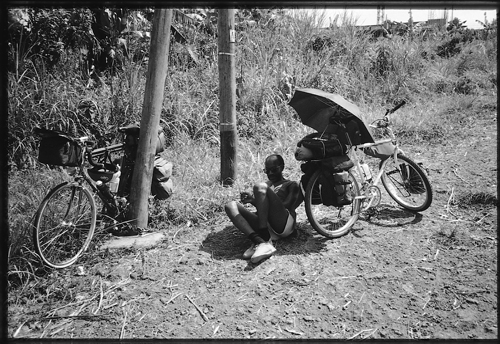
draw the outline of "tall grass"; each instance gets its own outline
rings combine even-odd
[[[169,74],[166,80],[162,117],[167,123],[169,146],[165,156],[174,163],[173,178],[176,193],[169,199],[152,204],[149,223],[152,228],[162,229],[188,222],[201,225],[223,216],[223,205],[238,196],[240,190],[265,177],[261,171],[265,157],[273,152],[283,155],[286,165],[285,175],[297,181],[300,177],[299,163],[294,159],[295,142],[313,130],[302,125],[280,90],[280,82],[285,75],[293,76],[297,87],[314,87],[339,94],[359,105],[366,123],[383,114],[385,108],[402,99],[407,100],[410,105],[398,111],[393,117],[396,131],[402,138],[416,142],[438,143],[451,135],[460,134],[461,123],[486,108],[496,109],[497,40],[475,41],[464,46],[460,54],[447,59],[441,58],[433,53],[441,41],[399,38],[374,40],[356,33],[354,19],[345,16],[328,31],[319,32],[319,25],[324,19],[310,12],[298,12],[292,15],[239,31],[236,60],[239,94],[237,103],[238,149],[237,180],[232,188],[223,187],[219,180],[220,166],[218,75],[216,53],[200,58],[198,65],[190,65],[183,46],[172,44]],[[9,172],[9,265],[12,275],[24,280],[27,263],[34,271],[38,263],[33,255],[26,255],[26,250],[30,250],[30,222],[39,203],[50,187],[64,178],[64,174],[51,170],[36,161],[37,139],[31,134],[35,126],[67,128],[100,137],[102,143],[117,140],[116,127],[140,120],[147,66],[143,61],[125,61],[123,71],[114,76],[104,74],[100,85],[81,76],[75,66],[76,57],[69,54],[58,69],[48,71],[41,62],[26,64],[26,73],[21,75],[9,74],[8,80]],[[315,51],[307,45],[315,36],[323,36],[333,43]],[[194,35],[189,46],[197,46],[203,37]],[[78,108],[86,100],[89,107]]]

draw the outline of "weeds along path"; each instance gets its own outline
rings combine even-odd
[[[23,293],[24,300],[9,294],[9,334],[17,337],[48,338],[308,338],[353,339],[378,338],[405,339],[437,338],[466,338],[497,339],[497,236],[496,187],[497,180],[496,113],[476,121],[464,136],[453,138],[441,145],[403,146],[408,154],[428,168],[435,195],[432,207],[419,215],[407,212],[385,197],[378,212],[370,218],[362,217],[348,235],[330,241],[312,231],[301,206],[298,235],[277,242],[277,255],[255,266],[240,258],[249,243],[222,215],[201,226],[166,229],[168,239],[155,248],[146,250],[132,249],[100,254],[83,262],[86,274],[78,276],[76,267],[54,273],[45,283],[35,286],[45,292]]]

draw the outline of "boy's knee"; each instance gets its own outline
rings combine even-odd
[[[268,188],[267,184],[263,182],[258,182],[260,183],[256,183],[253,188],[254,194],[259,194],[257,193],[264,194],[266,193]]]
[[[237,205],[235,201],[231,201],[227,203],[226,203],[225,207],[225,211],[228,215],[237,211]]]

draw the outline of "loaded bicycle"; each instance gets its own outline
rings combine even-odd
[[[97,222],[102,222],[104,229],[123,227],[129,223],[126,218],[131,181],[140,128],[136,124],[119,128],[119,132],[124,135],[121,143],[95,149],[95,142],[87,136],[76,138],[61,132],[37,127],[34,132],[41,137],[38,160],[43,163],[66,168],[72,177],[71,181],[64,182],[52,188],[42,201],[35,215],[33,226],[33,240],[36,251],[45,265],[55,268],[64,268],[73,264],[88,248],[94,235]],[[156,153],[162,152],[164,145],[164,136],[160,132]],[[97,204],[103,207],[98,210]]]
[[[312,89],[298,89],[299,93],[294,104],[292,98],[291,105],[304,112],[301,103],[306,104],[322,117],[321,121],[302,115],[302,121],[307,125],[322,129],[321,135],[313,135],[315,139],[323,144],[325,154],[328,147],[327,139],[322,138],[327,131],[336,132],[338,144],[333,147],[345,147],[346,151],[327,158],[317,158],[301,159],[307,161],[303,166],[304,175],[303,186],[305,209],[309,222],[316,231],[325,237],[334,238],[344,235],[353,227],[361,213],[371,211],[380,204],[382,197],[381,184],[395,202],[409,211],[418,212],[428,209],[432,202],[433,194],[432,187],[424,169],[405,154],[399,146],[398,141],[390,126],[389,116],[406,103],[402,102],[386,112],[383,118],[375,120],[369,125],[378,139],[374,139],[361,120],[352,113],[358,113],[357,108],[337,95],[332,99],[332,94]],[[364,160],[367,155],[380,159],[378,171],[375,175]],[[320,110],[314,110],[313,98],[320,99],[316,104],[325,104]],[[334,188],[338,192],[332,192]]]

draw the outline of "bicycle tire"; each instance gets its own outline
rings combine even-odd
[[[64,268],[73,264],[88,247],[93,237],[96,224],[96,208],[94,198],[88,189],[77,183],[64,182],[56,186],[45,196],[38,209],[34,220],[33,239],[35,249],[45,265],[55,268]]]
[[[398,154],[397,159],[400,166],[396,166],[394,159],[392,156],[380,162],[380,169],[384,171],[382,175],[382,182],[386,190],[393,200],[405,209],[416,212],[425,210],[430,207],[433,197],[433,193],[431,184],[424,171],[412,160],[403,154]]]
[[[326,206],[321,203],[321,196],[318,188],[320,177],[323,171],[317,170],[311,177],[306,187],[305,196],[305,208],[308,219],[312,227],[320,234],[328,238],[336,238],[345,235],[352,227],[359,217],[361,200],[357,198],[360,194],[359,186],[352,173],[348,170],[349,178],[353,184],[351,189],[353,202],[349,205],[339,207],[333,206]]]

